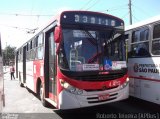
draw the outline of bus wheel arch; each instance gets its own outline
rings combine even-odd
[[[39,97],[39,91],[41,83],[42,82],[40,78],[37,78],[36,88],[36,92]]]
[[[40,78],[38,78],[37,81],[37,86],[35,87],[37,87],[36,91],[39,99],[40,99],[43,106],[48,107],[48,103],[45,99],[44,94],[44,87],[42,82]]]

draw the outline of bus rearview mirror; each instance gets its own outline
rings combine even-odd
[[[56,43],[59,43],[61,39],[61,28],[62,27],[58,26],[56,28],[55,26],[54,35],[54,39]]]

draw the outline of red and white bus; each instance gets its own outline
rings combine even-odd
[[[16,73],[21,85],[24,85],[39,95],[42,102],[44,106],[49,102],[59,109],[69,109],[85,107],[103,104],[117,101],[128,98],[129,92],[128,85],[127,70],[125,54],[124,33],[124,24],[123,20],[113,16],[105,14],[95,12],[83,11],[63,11],[59,16],[27,42],[21,47],[17,50],[16,55]]]
[[[160,16],[157,16],[132,25],[126,27],[126,37],[128,40],[128,72],[130,80],[130,91],[130,95],[141,99],[160,104],[160,64],[159,60],[160,54]]]
[[[1,35],[0,37],[0,112],[2,112],[2,110],[5,104],[4,97],[4,83],[3,70],[3,63],[2,52],[1,39]]]

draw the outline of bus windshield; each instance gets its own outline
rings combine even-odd
[[[115,61],[125,61],[124,42],[123,44],[122,36],[123,32],[119,32],[114,29],[115,30],[110,30],[104,31],[100,30],[95,31],[91,30],[68,29],[63,29],[63,41],[62,39],[59,55],[59,62],[60,68],[65,69],[63,70],[78,71],[87,71],[106,70],[111,70],[111,67],[109,67],[105,66],[107,61],[110,65],[110,62]]]

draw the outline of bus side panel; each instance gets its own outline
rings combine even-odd
[[[23,72],[22,74],[23,70],[22,62],[18,62],[18,76],[19,80],[23,83]]]
[[[134,78],[130,78],[129,83],[129,94],[132,96],[134,96],[135,91],[134,90]]]
[[[134,96],[138,98],[141,98],[141,80],[139,79],[134,78],[133,80],[134,82]]]
[[[144,78],[150,80],[155,80],[160,81],[160,74],[159,76],[160,68],[160,64],[159,59],[158,57],[155,57],[151,58],[130,58],[128,61],[128,72],[130,77],[139,77]]]
[[[129,72],[130,82],[130,95],[139,98],[149,101],[159,104],[160,104],[160,90],[159,92],[160,84],[160,74],[159,76],[160,70],[160,65],[158,57],[155,57],[151,58],[130,58],[128,61]]]
[[[160,89],[159,91],[160,86],[160,82],[151,81],[145,80],[141,80],[141,98],[146,100],[149,101],[159,104],[160,104]]]
[[[40,80],[43,85],[44,81],[44,72],[43,74],[44,70],[44,61],[42,60],[35,60],[37,61],[33,61],[33,70],[34,84],[34,90],[36,93],[37,81],[39,78]]]
[[[33,91],[34,91],[34,83],[33,70],[33,61],[28,61],[30,62],[26,62],[26,83],[27,87]]]

